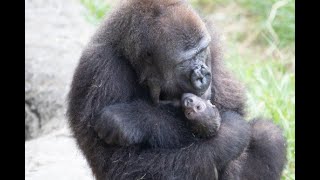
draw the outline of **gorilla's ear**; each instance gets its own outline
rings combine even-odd
[[[210,44],[211,67],[212,77],[211,91],[212,93],[211,99],[212,103],[216,105],[220,109],[226,109],[233,110],[237,112],[242,115],[246,114],[245,113],[245,99],[246,101],[244,87],[230,72],[225,66],[223,59],[222,52],[221,43],[219,39],[219,35],[213,29],[210,25],[207,25],[209,30],[211,30],[210,33],[212,40]]]

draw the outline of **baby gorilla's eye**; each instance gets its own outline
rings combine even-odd
[[[201,110],[201,106],[199,105],[195,107],[198,109],[196,110]]]
[[[191,117],[193,113],[191,110],[190,112],[188,112],[186,113],[186,117]]]

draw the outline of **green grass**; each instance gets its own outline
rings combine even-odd
[[[235,49],[231,50],[226,58],[226,62],[238,79],[245,83],[246,89],[247,89],[248,119],[259,116],[270,118],[284,130],[284,134],[288,142],[287,155],[288,163],[283,173],[282,180],[290,180],[295,179],[294,174],[295,176],[295,74],[287,70],[286,64],[284,64],[277,59],[260,59],[256,55],[239,53]]]
[[[256,0],[239,0],[240,5],[247,9],[251,17],[255,19],[258,24],[262,29],[260,38],[266,42],[270,42],[271,41],[277,45],[278,47],[282,48],[286,46],[293,46],[295,39],[295,0],[270,0],[266,1]],[[269,16],[273,10],[275,14],[273,21],[268,21]],[[268,29],[268,23],[270,23],[272,30]]]
[[[193,6],[202,8],[206,13],[215,12],[212,10],[235,3],[244,9],[246,18],[248,18],[253,27],[261,31],[253,43],[249,46],[245,52],[237,51],[245,39],[245,36],[249,36],[252,31],[248,30],[245,34],[234,32],[238,38],[227,38],[227,47],[230,48],[226,53],[226,61],[227,65],[241,81],[245,83],[247,89],[248,119],[259,116],[270,118],[284,130],[284,134],[287,139],[288,146],[287,151],[287,156],[288,162],[282,176],[282,180],[291,180],[295,179],[295,87],[294,60],[294,45],[295,41],[294,30],[295,18],[294,13],[295,9],[294,0],[289,0],[281,7],[276,11],[274,20],[271,23],[272,27],[271,31],[267,27],[268,21],[267,21],[273,5],[280,0],[270,0],[266,1],[256,0],[240,0],[236,1],[226,0],[191,0]],[[85,17],[92,23],[97,24],[110,9],[110,6],[102,0],[79,0],[88,9]],[[288,56],[282,58],[264,53],[272,46],[276,46],[280,52]],[[222,24],[221,30],[225,27]],[[276,32],[273,35],[272,31]],[[255,51],[254,49],[260,49]]]
[[[226,6],[232,3],[236,4],[245,9],[245,16],[251,19],[252,23],[254,23],[255,28],[260,30],[259,34],[255,40],[256,43],[266,45],[275,45],[279,48],[283,48],[294,45],[295,37],[295,0],[239,0],[235,1],[227,0],[191,0],[192,4],[196,7],[202,10],[206,13],[212,13],[218,8],[222,6]],[[270,15],[273,10],[275,14],[273,20]],[[251,35],[249,31],[247,35]]]

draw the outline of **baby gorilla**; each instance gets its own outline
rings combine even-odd
[[[197,135],[200,137],[211,137],[216,134],[220,126],[221,120],[221,118],[218,109],[212,104],[211,104],[210,100],[205,100],[193,94],[189,93],[184,93],[181,99],[181,105],[184,111],[185,115],[185,116],[189,121],[191,123],[192,131]]]

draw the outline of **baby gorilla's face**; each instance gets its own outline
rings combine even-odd
[[[189,93],[184,93],[181,99],[183,101],[181,102],[186,118],[187,118],[191,120],[201,119],[206,118],[204,119],[210,118],[214,118],[218,112],[219,111],[212,110],[217,108],[215,106],[211,104],[210,100],[204,100],[197,96],[193,94]]]
[[[187,93],[182,96],[181,100],[181,104],[183,108],[186,118],[189,120],[192,125],[193,132],[197,134],[201,137],[210,137],[216,134],[220,126],[221,120],[220,115],[218,110],[215,106],[211,104],[210,100],[205,100],[195,95],[190,93]]]

